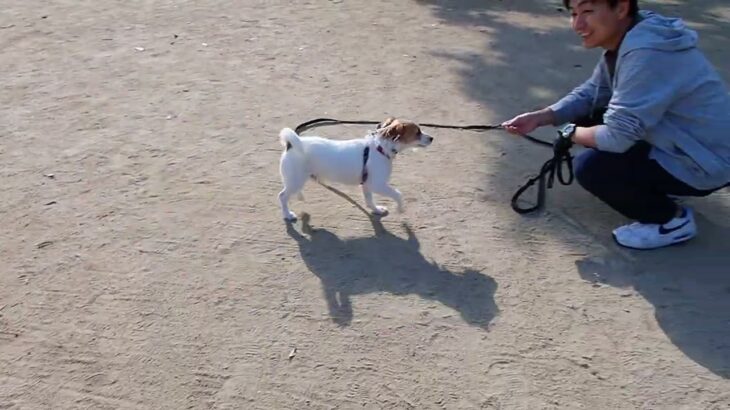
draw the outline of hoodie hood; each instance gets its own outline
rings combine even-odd
[[[627,34],[621,46],[621,53],[622,55],[634,50],[644,48],[667,51],[680,51],[696,47],[698,40],[698,34],[693,30],[687,27],[681,18],[664,17],[654,12],[642,10],[638,13],[640,21]]]

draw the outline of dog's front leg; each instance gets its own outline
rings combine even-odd
[[[400,191],[392,187],[386,183],[382,184],[378,184],[371,187],[372,192],[381,195],[389,197],[397,203],[397,210],[400,214],[404,211],[404,207],[402,197],[402,195]]]
[[[375,215],[385,215],[388,211],[386,207],[376,205],[374,201],[373,194],[369,187],[366,184],[362,185],[362,190],[364,198],[368,207],[372,210]]]

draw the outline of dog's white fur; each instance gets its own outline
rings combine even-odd
[[[389,118],[374,132],[360,139],[336,140],[315,136],[302,137],[289,128],[282,129],[279,134],[281,143],[285,148],[280,161],[280,171],[284,188],[278,195],[283,218],[288,221],[296,220],[297,215],[288,208],[289,200],[295,195],[302,199],[301,191],[310,177],[322,183],[327,182],[349,185],[359,185],[362,181],[364,152],[366,147],[370,146],[369,157],[365,165],[368,175],[366,181],[361,185],[365,202],[375,215],[387,214],[387,208],[374,204],[373,193],[389,197],[397,203],[399,213],[403,211],[403,202],[401,193],[389,184],[392,168],[392,161],[397,153],[409,147],[425,147],[431,144],[433,137],[422,132],[416,123]],[[378,146],[382,147],[383,153],[378,151]]]

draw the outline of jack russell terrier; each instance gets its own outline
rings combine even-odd
[[[289,221],[296,221],[297,215],[290,211],[288,205],[290,198],[295,195],[300,199],[304,198],[301,192],[307,181],[311,178],[321,183],[330,182],[348,185],[361,185],[364,198],[367,205],[375,215],[383,215],[388,212],[386,207],[376,205],[373,199],[373,193],[389,197],[397,203],[398,212],[403,212],[403,202],[401,193],[389,185],[392,168],[392,162],[397,154],[405,149],[415,147],[426,147],[433,142],[433,137],[422,132],[419,126],[413,122],[390,117],[378,125],[377,130],[362,138],[346,140],[334,140],[316,136],[301,137],[296,132],[289,128],[282,129],[279,134],[281,143],[285,148],[280,161],[280,171],[284,188],[278,195],[284,220]]]

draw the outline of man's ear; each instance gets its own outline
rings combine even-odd
[[[628,0],[619,0],[617,4],[616,5],[616,11],[618,14],[620,19],[625,19],[625,18],[629,17],[630,5],[630,1]]]

